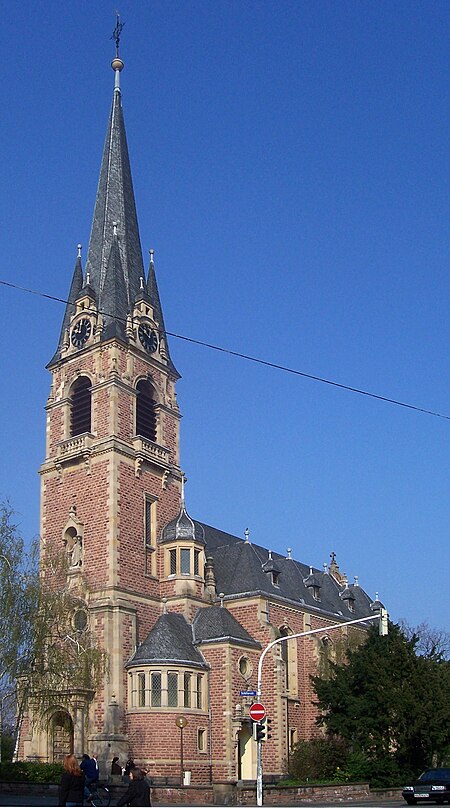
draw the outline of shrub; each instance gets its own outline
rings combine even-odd
[[[20,761],[13,763],[9,761],[0,763],[0,780],[16,782],[21,781],[27,781],[37,783],[58,783],[60,779],[63,768],[61,764],[53,763],[42,763],[27,761]]]
[[[319,738],[308,741],[300,741],[295,747],[289,763],[289,775],[303,782],[322,780],[327,781],[333,780],[337,769],[344,768],[347,758],[347,752],[345,744],[339,739],[331,738]]]

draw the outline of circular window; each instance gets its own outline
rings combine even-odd
[[[73,620],[73,624],[76,630],[80,632],[85,631],[87,627],[88,623],[88,616],[86,610],[79,609],[74,613]]]
[[[239,670],[240,674],[244,677],[248,677],[251,673],[252,670],[250,662],[248,658],[244,656],[239,659]]]

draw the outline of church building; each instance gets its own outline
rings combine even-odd
[[[372,615],[379,604],[341,573],[334,555],[321,571],[295,559],[290,549],[283,555],[190,517],[185,498],[184,473],[180,466],[180,414],[175,390],[181,376],[172,361],[157,284],[153,252],[144,268],[122,106],[121,73],[124,66],[118,55],[112,62],[115,80],[85,268],[79,248],[56,350],[48,366],[52,379],[47,405],[46,454],[41,469],[41,548],[68,554],[67,586],[76,589],[83,576],[90,595],[74,617],[82,631],[87,622],[108,654],[109,666],[102,687],[95,693],[74,692],[69,702],[51,710],[44,724],[24,721],[20,740],[22,758],[53,761],[70,752],[96,754],[105,777],[113,755],[149,766],[153,776],[174,778],[180,775],[180,736],[183,743],[183,765],[194,783],[255,779],[256,749],[249,712],[257,686],[258,662],[262,651],[273,639]],[[271,720],[271,736],[263,746],[264,774],[282,775],[295,742],[318,733],[310,678],[333,658],[349,629],[282,642],[264,657],[261,699]],[[353,629],[361,637],[366,625]]]

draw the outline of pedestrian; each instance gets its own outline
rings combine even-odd
[[[117,801],[117,806],[147,806],[151,805],[150,796],[150,786],[140,768],[135,767],[129,772],[130,782],[128,788],[124,795]]]
[[[85,778],[76,758],[73,754],[65,756],[63,763],[64,770],[61,776],[58,793],[58,806],[83,806]]]
[[[133,769],[135,768],[135,764],[132,758],[130,757],[127,761],[125,767],[124,774],[128,776]]]
[[[131,757],[127,759],[123,773],[123,781],[126,785],[130,782],[130,772],[135,768],[135,764],[132,758]]]
[[[91,796],[91,786],[97,783],[99,776],[99,768],[95,757],[90,758],[89,754],[83,754],[81,764],[80,762],[80,767],[85,776],[85,785],[84,794],[87,799]]]
[[[119,762],[119,757],[115,756],[112,760],[111,767],[111,775],[122,775],[122,768]]]

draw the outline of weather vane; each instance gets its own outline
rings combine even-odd
[[[115,28],[111,37],[115,42],[116,46],[116,57],[119,57],[119,46],[121,33],[125,23],[120,21],[120,15],[118,11],[116,11],[116,24]]]

